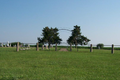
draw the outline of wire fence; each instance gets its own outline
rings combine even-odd
[[[25,50],[34,49],[35,50],[36,48],[37,51],[42,50],[53,50],[57,51],[61,49],[62,48],[69,50],[67,51],[72,51],[72,49],[77,50],[75,51],[79,51],[79,50],[84,48],[85,49],[90,49],[90,52],[93,52],[93,49],[100,49],[113,50],[110,52],[114,53],[114,50],[120,50],[120,45],[112,45],[114,44],[108,45],[104,45],[104,47],[101,47],[103,48],[97,46],[97,44],[92,44],[84,45],[80,45],[74,46],[76,45],[69,44],[65,42],[61,42],[61,44],[51,44],[49,47],[48,44],[44,44],[43,46],[43,44],[35,43],[27,43],[13,42],[8,43],[10,42],[0,42],[0,47],[16,47],[17,49],[16,48],[17,51],[21,50]]]
[[[16,47],[17,46],[17,42],[9,42],[11,43],[7,42],[0,42],[0,47],[6,47],[4,46],[9,47]],[[23,47],[29,46],[32,47],[36,47],[36,43],[25,43],[19,42],[19,45]],[[61,42],[59,45],[58,43],[57,46],[61,46],[66,47],[71,45],[66,42]],[[91,44],[87,44],[89,45],[77,45],[78,48],[82,47],[80,48],[85,47],[90,47]],[[109,47],[111,47],[112,43],[111,45],[104,45],[104,48]],[[97,44],[92,44],[92,45],[94,48],[97,47]],[[120,47],[120,45],[114,45],[114,47]],[[39,44],[39,45],[41,48],[43,44]],[[55,46],[56,44],[51,44],[51,46]],[[48,46],[48,44],[44,44],[44,46]],[[72,47],[75,47],[75,45],[72,45]]]

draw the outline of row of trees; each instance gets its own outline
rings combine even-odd
[[[48,43],[49,47],[51,44],[57,44],[55,43],[60,44],[62,40],[59,36],[58,30],[59,31],[57,28],[53,28],[45,27],[44,29],[43,27],[42,33],[42,37],[40,37],[38,38],[38,42],[43,44]],[[89,39],[83,35],[81,35],[81,34],[80,30],[81,32],[80,26],[76,26],[78,25],[74,26],[74,30],[73,28],[72,33],[70,37],[68,38],[67,43],[70,44],[75,45],[76,48],[78,44],[81,45],[87,45],[87,43],[91,40]]]

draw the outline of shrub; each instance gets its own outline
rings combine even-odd
[[[16,44],[17,47],[17,42],[12,42],[11,45],[13,48]],[[20,45],[24,43],[19,42],[19,46]]]
[[[30,45],[30,47],[36,47],[38,45]],[[39,47],[42,47],[43,44],[41,43],[39,43]]]
[[[98,48],[102,49],[104,46],[104,44],[100,43],[98,45],[97,43],[97,48]]]

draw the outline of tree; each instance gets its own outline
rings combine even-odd
[[[69,45],[70,43],[75,44],[75,48],[77,46],[78,40],[78,36],[79,38],[81,34],[80,31],[80,26],[76,26],[78,25],[74,26],[74,29],[72,30],[72,34],[67,41]]]
[[[86,37],[83,35],[81,35],[80,29],[81,31],[80,26],[76,26],[78,25],[74,26],[74,30],[73,28],[72,33],[70,37],[68,38],[67,43],[70,44],[71,43],[75,45],[75,49],[76,48],[78,44],[83,45],[87,45],[87,44],[90,40]]]
[[[90,40],[91,39],[89,39],[83,35],[81,35],[81,37],[77,39],[78,41],[77,40],[78,44],[83,45],[87,45]]]
[[[39,36],[38,41],[40,43],[44,43],[42,44],[48,43],[49,46],[52,44],[58,43],[59,45],[61,43],[62,39],[61,40],[59,36],[58,29],[56,28],[52,28],[47,27],[43,28],[42,32],[43,30],[42,35],[44,37],[40,38]]]

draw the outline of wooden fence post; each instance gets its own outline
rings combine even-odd
[[[112,44],[112,46],[111,53],[114,54],[114,44]]]
[[[17,42],[17,46],[16,49],[18,53],[19,50],[19,42]]]
[[[39,51],[39,43],[36,43],[37,47],[36,45],[36,50]]]
[[[70,42],[70,51],[72,51],[72,44]]]
[[[90,52],[93,52],[92,48],[93,50],[92,45],[92,43],[90,46]]]
[[[56,42],[55,51],[57,51],[57,44]]]

